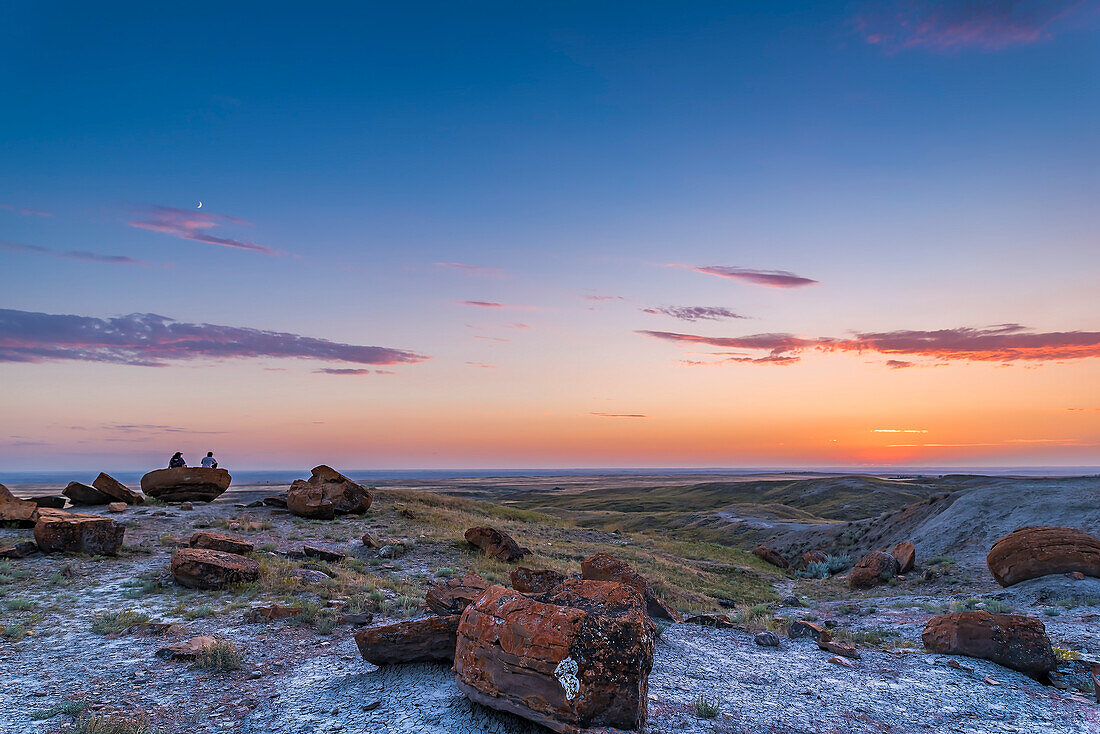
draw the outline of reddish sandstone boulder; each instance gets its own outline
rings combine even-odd
[[[825,562],[827,559],[827,554],[819,550],[814,550],[805,553],[802,555],[801,560],[802,568],[806,568],[810,563],[819,562]]]
[[[167,502],[211,502],[227,490],[231,483],[232,478],[226,469],[198,467],[183,467],[156,470],[145,474],[141,479],[141,489],[145,494]]]
[[[0,484],[0,522],[14,524],[20,527],[33,527],[38,520],[38,505],[34,502],[16,498],[4,485]]]
[[[849,576],[849,588],[854,589],[867,589],[883,583],[897,574],[899,565],[897,560],[892,555],[879,551],[871,551],[860,559],[853,568]]]
[[[581,562],[582,579],[621,583],[634,588],[643,595],[649,615],[654,618],[666,619],[676,622],[680,621],[680,616],[658,598],[647,580],[626,563],[607,553],[599,553]]]
[[[539,570],[524,567],[518,567],[510,571],[510,580],[513,588],[518,591],[526,593],[546,593],[559,585],[567,578],[562,574],[551,569]]]
[[[182,586],[199,589],[219,589],[233,584],[250,582],[258,580],[260,573],[260,567],[256,561],[237,554],[221,551],[198,548],[183,548],[176,551],[171,560],[171,570],[174,578]]]
[[[752,554],[773,565],[786,570],[789,566],[788,561],[780,554],[769,546],[765,545],[760,545],[753,549]]]
[[[354,636],[356,643],[363,658],[376,665],[435,661],[452,662],[455,656],[456,634],[459,624],[459,615],[431,617],[358,630]]]
[[[34,528],[35,541],[43,552],[77,552],[95,555],[116,555],[122,544],[125,530],[124,526],[108,518],[97,515],[76,513],[41,508],[39,512],[38,520]]]
[[[207,549],[242,555],[253,551],[254,547],[253,543],[220,533],[201,531],[197,531],[189,538],[188,545],[193,548]]]
[[[117,501],[123,502],[127,504],[142,504],[144,500],[142,496],[134,492],[111,476],[101,472],[91,486],[100,492]]]
[[[425,601],[428,606],[435,614],[443,616],[459,614],[491,585],[477,573],[470,573],[461,578],[451,579],[444,583],[433,586],[425,595]]]
[[[346,558],[345,554],[319,546],[307,544],[303,546],[302,552],[306,557],[315,558],[326,562],[335,563],[342,561]]]
[[[893,556],[897,561],[899,565],[898,574],[905,574],[912,570],[915,564],[915,546],[910,542],[904,542],[897,545],[891,550],[889,555]]]
[[[72,480],[61,493],[65,496],[75,505],[105,505],[112,501],[111,497],[95,488]]]
[[[23,541],[12,544],[0,545],[0,559],[18,559],[26,557],[37,552],[38,548],[35,542],[31,541]]]
[[[988,660],[1024,673],[1039,674],[1053,670],[1058,664],[1042,621],[1021,615],[995,614],[984,611],[967,611],[936,616],[927,621],[922,634],[922,640],[926,648],[933,652],[962,655]]]
[[[464,535],[465,540],[472,546],[477,548],[487,555],[502,561],[513,562],[520,560],[531,552],[527,549],[520,547],[510,536],[503,532],[490,527],[475,527],[467,530]]]
[[[1080,530],[1066,527],[1051,527],[1042,526],[1021,528],[995,542],[987,556],[987,566],[999,585],[1006,587],[1022,581],[1050,574],[1078,572],[1089,576],[1100,577],[1100,540]]]
[[[534,597],[493,585],[463,613],[459,627],[454,667],[458,686],[472,701],[527,718],[560,733],[580,734],[641,730],[646,722],[648,677],[652,668],[655,629],[645,610],[644,597],[636,590],[623,584],[569,579],[549,593]]]
[[[372,496],[368,490],[325,464],[312,468],[310,480],[295,480],[287,494],[286,507],[292,514],[313,519],[332,520],[337,515],[365,513],[371,505]]]
[[[271,605],[252,607],[246,615],[245,619],[249,622],[260,622],[266,620],[278,620],[290,618],[303,613],[304,608],[299,606],[287,606],[276,604]]]
[[[788,630],[789,637],[794,638],[812,638],[818,641],[829,641],[832,637],[824,627],[816,623],[804,620],[794,620],[789,623]]]

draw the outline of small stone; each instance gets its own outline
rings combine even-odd
[[[781,606],[792,607],[801,607],[803,606],[799,600],[796,596],[791,595],[784,598],[781,602]]]
[[[107,508],[109,512],[114,513],[120,513],[125,511],[128,505],[124,502],[112,502],[107,504]]]
[[[377,700],[370,703],[366,704],[362,706],[362,710],[365,712],[373,711],[381,707],[381,701]]]
[[[755,635],[754,640],[757,645],[768,647],[778,647],[780,644],[780,640],[777,634],[771,631],[764,631]]]
[[[828,662],[834,664],[838,665],[842,667],[851,668],[857,668],[856,664],[842,657],[835,656],[828,659]]]

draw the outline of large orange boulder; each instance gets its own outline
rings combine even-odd
[[[936,616],[927,621],[922,634],[922,640],[926,648],[932,652],[963,655],[988,660],[1024,673],[1039,674],[1053,670],[1058,663],[1042,622],[1037,619],[1020,615],[994,614],[984,611],[967,611]]]
[[[450,662],[455,659],[456,635],[460,619],[458,615],[433,617],[362,629],[355,633],[354,638],[363,658],[376,665],[436,661]]]
[[[987,565],[995,580],[1002,586],[1007,587],[1025,580],[1052,574],[1078,572],[1087,576],[1100,577],[1100,540],[1081,530],[1065,527],[1038,526],[1021,528],[995,542],[987,556]]]
[[[915,565],[915,548],[913,543],[907,541],[896,545],[891,551],[889,555],[893,556],[897,561],[899,565],[898,574],[905,574],[912,570]]]
[[[866,589],[871,588],[887,581],[898,573],[899,564],[896,558],[889,554],[879,551],[871,551],[860,559],[855,565],[850,573],[848,585],[852,589]]]
[[[510,579],[512,586],[515,590],[526,593],[544,593],[552,590],[562,583],[566,577],[559,572],[549,569],[538,570],[525,567],[518,567],[511,570]]]
[[[365,513],[371,505],[372,496],[368,490],[328,466],[321,465],[312,469],[310,480],[295,480],[288,491],[286,501],[287,509],[293,514],[311,519],[332,520],[337,515]]]
[[[444,583],[436,585],[429,589],[425,596],[425,601],[428,606],[435,614],[445,616],[459,614],[490,586],[489,582],[476,573],[470,573],[461,578],[451,579]]]
[[[621,583],[634,588],[642,594],[646,604],[646,609],[651,617],[680,622],[679,615],[658,598],[647,580],[626,563],[608,553],[599,553],[581,562],[582,579]]]
[[[228,489],[232,479],[227,470],[219,468],[191,467],[157,469],[144,475],[140,481],[142,492],[165,502],[211,502]]]
[[[187,547],[177,550],[171,560],[171,571],[177,583],[189,588],[202,589],[219,589],[235,584],[252,582],[258,580],[260,573],[260,567],[256,561],[237,554],[214,550]]]
[[[752,550],[753,555],[758,557],[770,564],[786,570],[789,566],[788,561],[777,551],[766,545],[760,545]]]
[[[464,612],[459,626],[454,668],[458,687],[471,701],[519,715],[556,731],[574,734],[641,731],[646,721],[648,681],[653,662],[655,629],[646,612],[644,599],[638,591],[623,584],[570,579],[549,593],[534,597],[498,586],[492,587]]]
[[[74,505],[102,505],[107,504],[112,501],[111,497],[95,488],[75,481],[71,481],[62,492]]]
[[[5,485],[0,484],[0,522],[14,524],[20,527],[33,527],[38,520],[38,506],[35,502],[16,498]]]
[[[224,534],[206,531],[198,531],[190,536],[188,543],[189,547],[196,548],[214,550],[241,555],[252,552],[254,548],[254,543]]]
[[[144,500],[142,496],[134,492],[117,480],[105,473],[101,472],[91,486],[100,492],[116,501],[123,502],[130,505],[137,504],[142,504]]]
[[[528,549],[520,547],[508,534],[491,527],[475,527],[467,530],[464,535],[465,540],[472,546],[479,549],[488,556],[507,562],[514,562],[519,560],[530,553]]]
[[[121,547],[126,527],[108,518],[93,514],[73,513],[60,510],[49,510],[44,508],[39,510],[38,520],[34,527],[35,540],[42,552],[76,552],[97,555],[116,555]]]

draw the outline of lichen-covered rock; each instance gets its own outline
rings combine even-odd
[[[0,484],[0,522],[11,523],[21,527],[33,527],[38,520],[38,505],[34,502],[16,498],[5,485]]]
[[[17,543],[0,545],[0,559],[17,559],[24,558],[37,552],[38,548],[35,542],[29,541],[22,541]]]
[[[177,550],[171,560],[171,570],[176,582],[188,588],[205,589],[219,589],[234,584],[256,581],[260,574],[260,567],[256,561],[237,554],[221,551],[190,547]]]
[[[526,593],[544,593],[550,591],[562,583],[566,577],[559,572],[549,569],[538,570],[525,567],[518,567],[510,571],[510,580],[513,588],[518,591]]]
[[[932,652],[963,655],[988,660],[1024,673],[1039,674],[1055,669],[1058,664],[1043,623],[1037,619],[1020,615],[994,614],[984,611],[967,611],[936,616],[927,621],[922,634],[923,645]]]
[[[332,520],[336,515],[365,513],[371,505],[372,496],[368,490],[328,466],[321,465],[312,469],[310,480],[294,480],[286,497],[286,507],[292,514],[313,519]]]
[[[488,556],[506,562],[514,562],[519,560],[530,553],[528,549],[521,547],[507,534],[492,527],[474,527],[467,530],[464,535],[465,540],[472,546],[479,549]]]
[[[995,542],[987,556],[987,565],[995,580],[1002,586],[1007,587],[1025,580],[1052,574],[1079,572],[1087,576],[1100,577],[1100,540],[1085,532],[1074,528],[1040,526],[1021,528]]]
[[[431,617],[363,629],[356,632],[354,637],[359,650],[364,659],[376,665],[436,661],[450,662],[454,660],[457,630],[459,625],[459,615]]]
[[[889,555],[893,556],[897,561],[899,565],[898,574],[905,574],[912,570],[915,564],[915,548],[913,543],[907,541],[896,545],[891,551]]]
[[[676,622],[680,621],[679,615],[658,598],[648,580],[626,563],[608,553],[599,553],[581,562],[582,579],[613,582],[625,584],[634,588],[642,594],[646,604],[646,609],[651,617],[670,620]]]
[[[105,505],[112,501],[111,497],[95,488],[72,480],[61,493],[65,496],[75,505]]]
[[[228,471],[220,468],[190,467],[158,469],[146,474],[141,478],[141,489],[145,494],[167,502],[211,502],[227,490],[231,483],[232,478]]]
[[[39,510],[38,520],[34,527],[35,540],[41,550],[46,553],[61,552],[76,552],[97,555],[116,555],[121,547],[126,527],[106,517],[92,514],[73,513],[59,510],[50,510],[43,508]]]
[[[879,551],[871,551],[861,558],[855,565],[850,573],[848,584],[851,589],[868,589],[883,583],[897,574],[899,565],[897,560],[892,555]]]
[[[653,665],[654,625],[646,613],[644,599],[638,591],[624,584],[570,579],[545,595],[531,596],[494,585],[462,614],[455,654],[455,674],[458,687],[474,702],[519,715],[558,732],[575,733],[642,730],[646,721],[648,677]]]
[[[770,564],[786,570],[789,566],[788,561],[777,551],[766,545],[759,545],[752,550],[753,554]]]
[[[428,606],[435,614],[445,616],[459,614],[490,586],[489,582],[476,573],[470,573],[460,578],[450,579],[444,583],[433,586],[425,595],[425,601]]]
[[[142,496],[134,492],[111,476],[101,472],[91,486],[100,492],[117,501],[123,502],[130,505],[143,503],[144,499]]]
[[[188,545],[193,548],[208,549],[241,555],[252,552],[254,548],[254,543],[224,534],[206,531],[197,531],[189,537]]]

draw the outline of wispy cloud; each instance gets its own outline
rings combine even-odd
[[[724,307],[698,306],[666,306],[662,307],[646,308],[640,310],[645,313],[657,315],[664,315],[684,321],[737,319],[745,319],[746,317]]]
[[[607,413],[602,412],[593,412],[589,414],[596,417],[613,418],[647,418],[648,416],[644,414]]]
[[[909,49],[923,49],[938,52],[948,52],[971,48],[986,51],[996,51],[1015,46],[1028,45],[1050,39],[1069,24],[1065,20],[1091,4],[1093,0],[893,0],[870,3],[852,18],[852,24],[858,34],[868,43],[893,52]]]
[[[178,322],[155,314],[133,314],[105,319],[78,315],[61,315],[0,309],[0,362],[37,362],[71,360],[160,367],[171,362],[208,358],[242,358],[265,357],[300,358],[378,365],[421,362],[429,357],[409,351],[375,346],[352,345],[294,334],[238,327]]]
[[[767,357],[749,358],[738,355],[728,361],[742,361],[785,363],[796,360],[805,351],[872,353],[894,356],[928,357],[946,361],[1025,362],[1047,362],[1100,357],[1100,332],[1071,331],[1067,332],[1035,332],[1015,323],[984,328],[964,327],[931,331],[902,330],[886,332],[862,332],[845,338],[823,337],[803,337],[781,333],[770,333],[728,338],[659,331],[639,331],[644,335],[664,340],[690,344],[700,344],[729,349],[767,351]]]
[[[114,255],[104,255],[83,251],[73,251],[63,252],[40,246],[8,241],[0,241],[0,250],[5,251],[38,254],[65,259],[99,263],[147,266],[146,262],[128,256]]]
[[[891,369],[902,369],[912,367],[916,364],[910,361],[891,359],[886,361],[885,365]]]
[[[732,266],[711,265],[707,266],[694,266],[673,264],[668,267],[683,268],[710,275],[737,280],[756,285],[775,288],[795,288],[817,284],[818,281],[781,270],[763,270]]]
[[[466,365],[481,369],[498,369],[497,365],[491,364],[476,362],[469,361],[465,363]]]
[[[127,222],[130,226],[167,234],[187,240],[220,246],[256,252],[268,255],[281,255],[279,251],[248,240],[225,238],[208,234],[208,231],[225,224],[248,225],[246,221],[234,217],[196,210],[186,210],[161,206],[153,206],[138,213],[139,218]]]
[[[595,302],[622,301],[626,300],[625,297],[612,295],[590,294],[586,294],[581,296],[584,300]]]
[[[898,434],[922,434],[929,432],[925,429],[871,429],[871,433]]]
[[[473,300],[463,300],[456,302],[461,305],[479,308],[492,309],[530,310],[534,310],[535,307],[526,305],[508,304],[500,302]]]
[[[473,265],[463,263],[451,262],[437,262],[433,264],[438,267],[453,269],[475,276],[499,278],[505,276],[504,271],[498,268]]]
[[[319,368],[312,372],[319,374],[337,375],[352,376],[358,376],[374,374],[395,374],[393,371],[374,370],[363,368]]]
[[[54,215],[50,212],[34,209],[27,207],[18,207],[7,204],[0,204],[0,209],[17,212],[24,216],[51,217]]]

